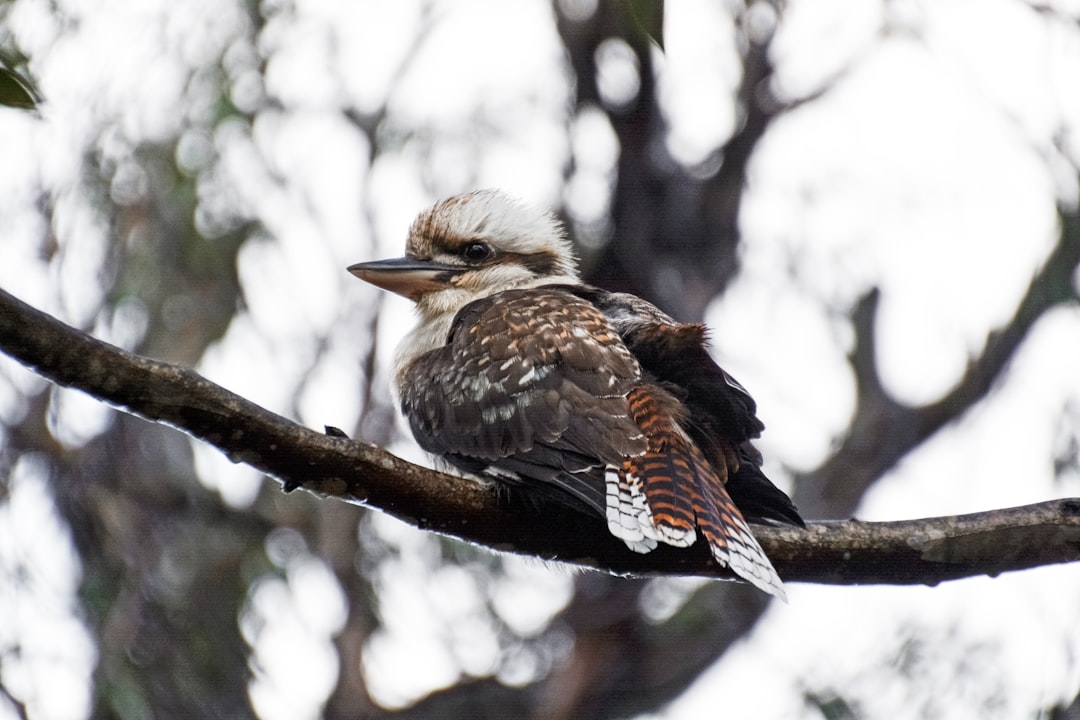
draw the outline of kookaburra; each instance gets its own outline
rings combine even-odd
[[[520,204],[500,192],[484,190],[445,199],[421,214],[411,226],[404,258],[354,264],[347,269],[358,278],[415,301],[420,323],[399,346],[393,378],[401,407],[420,446],[465,471],[605,517],[609,531],[635,552],[647,553],[661,543],[685,548],[702,535],[716,561],[768,593],[784,597],[782,584],[746,521],[803,524],[793,504],[759,471],[760,455],[748,442],[764,429],[749,393],[709,357],[704,325],[681,324],[639,297],[605,291],[581,283],[569,242],[553,217]]]

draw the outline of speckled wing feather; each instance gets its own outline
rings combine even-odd
[[[645,451],[644,437],[627,413],[626,394],[641,376],[638,365],[604,315],[588,302],[560,290],[524,289],[507,291],[470,303],[456,317],[447,345],[417,358],[404,374],[417,380],[400,388],[402,408],[420,445],[473,472],[482,469],[506,481],[537,480],[555,485],[600,514],[604,513],[603,468]]]

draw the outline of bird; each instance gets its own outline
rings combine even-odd
[[[392,380],[396,397],[418,445],[459,470],[532,497],[551,500],[606,521],[607,530],[633,552],[648,553],[662,544],[685,548],[702,539],[716,563],[769,594],[786,599],[783,583],[747,523],[805,525],[794,505],[761,471],[762,456],[750,442],[764,430],[749,392],[710,357],[706,326],[679,322],[642,298],[587,285],[582,281],[570,241],[556,217],[497,190],[486,189],[448,197],[421,213],[409,228],[404,257],[353,264],[347,270],[359,279],[414,301],[419,321],[396,349]]]

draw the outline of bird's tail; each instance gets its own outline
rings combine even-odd
[[[632,416],[648,441],[648,452],[626,460],[622,467],[609,467],[606,476],[608,529],[636,552],[650,552],[659,542],[681,547],[692,545],[700,528],[714,560],[764,591],[786,600],[782,582],[725,488],[727,467],[715,468],[682,429],[678,422],[679,402],[657,385],[638,385],[628,396]]]

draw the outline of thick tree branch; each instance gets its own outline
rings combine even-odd
[[[550,507],[539,513],[534,506],[500,497],[488,486],[407,463],[376,447],[318,433],[268,411],[212,383],[191,370],[131,354],[73,329],[0,290],[0,349],[55,383],[76,388],[136,415],[175,427],[218,448],[235,461],[247,463],[291,485],[378,508],[414,525],[500,550],[554,559],[619,574],[645,576],[666,574],[731,577],[714,565],[700,545],[687,550],[663,547],[647,555],[634,554],[606,532],[601,521]],[[757,527],[758,538],[786,580],[841,584],[875,583],[927,584],[979,574],[993,574],[1080,559],[1080,498],[968,515],[884,523],[838,522],[812,524],[808,529]]]

